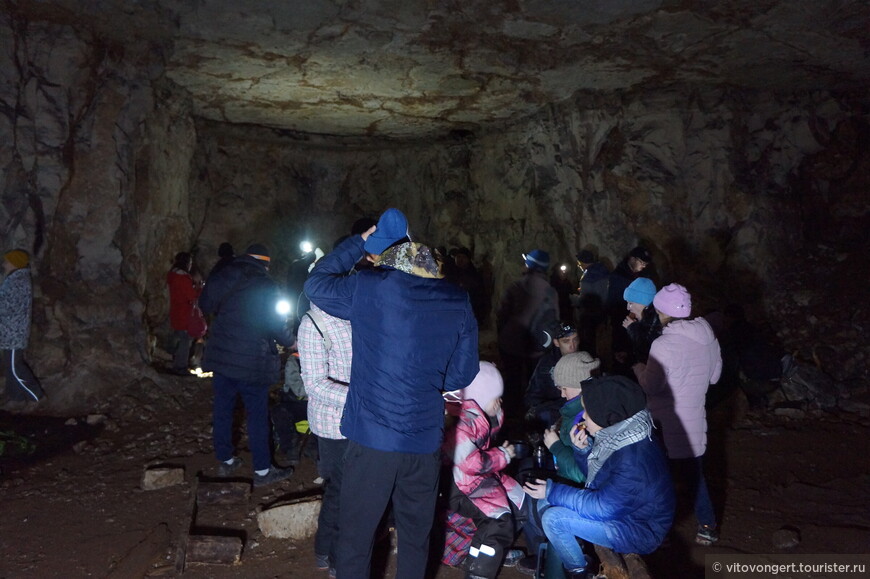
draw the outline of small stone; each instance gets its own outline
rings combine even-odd
[[[147,468],[143,474],[141,485],[142,490],[154,490],[182,484],[184,483],[184,474],[185,472],[183,467],[154,467],[152,468]]]
[[[321,499],[318,497],[314,499],[306,499],[268,509],[261,512],[257,515],[258,527],[265,537],[292,539],[299,540],[312,537],[316,531],[321,504]]]
[[[107,418],[105,415],[99,414],[91,414],[86,417],[86,421],[88,425],[93,426],[101,424],[105,422]]]
[[[779,549],[790,549],[795,547],[800,544],[801,539],[799,530],[791,527],[784,527],[773,533],[772,540],[774,548]]]

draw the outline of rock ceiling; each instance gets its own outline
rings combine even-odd
[[[168,77],[191,93],[197,115],[212,120],[260,125],[307,133],[405,138],[465,133],[535,113],[549,103],[562,101],[581,91],[594,94],[664,86],[719,85],[765,89],[863,89],[870,85],[870,4],[865,0],[735,0],[713,1],[673,0],[296,0],[48,0],[21,3],[43,18],[67,19],[128,44],[143,39],[164,58]]]

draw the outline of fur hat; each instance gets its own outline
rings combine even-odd
[[[4,255],[4,259],[7,261],[17,269],[20,269],[28,266],[29,262],[29,257],[28,253],[22,250],[17,249],[8,252]]]
[[[523,254],[523,258],[527,267],[530,269],[536,269],[545,271],[548,269],[550,262],[550,257],[547,251],[536,249],[531,251],[527,254]]]
[[[648,278],[641,277],[634,280],[624,291],[623,297],[626,301],[640,304],[646,307],[652,303],[656,293],[655,284]]]
[[[656,293],[653,302],[655,308],[659,311],[673,318],[687,318],[691,316],[691,297],[685,286],[673,283],[664,287]]]
[[[375,232],[367,238],[364,244],[364,249],[367,254],[379,255],[397,242],[404,239],[409,239],[407,219],[402,212],[394,208],[389,208],[379,218]]]
[[[502,377],[495,365],[489,362],[481,361],[479,364],[480,368],[478,373],[472,382],[465,388],[461,391],[463,400],[474,400],[484,411],[493,400],[502,396],[504,387]]]
[[[630,379],[620,376],[611,376],[604,378],[589,381],[583,385],[582,398],[583,405],[587,416],[598,425],[605,428],[624,420],[646,408],[646,397],[640,385]]]
[[[600,360],[591,356],[588,352],[582,351],[561,356],[554,369],[554,383],[558,387],[581,388],[581,383],[591,377],[591,372],[600,366]]]

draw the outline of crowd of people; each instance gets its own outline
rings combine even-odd
[[[232,414],[239,398],[245,407],[255,486],[269,484],[291,477],[294,468],[274,465],[269,440],[269,390],[280,379],[280,346],[299,353],[286,367],[298,369],[307,406],[306,425],[316,437],[323,496],[314,548],[317,568],[340,578],[368,578],[374,544],[388,526],[395,529],[398,543],[397,578],[423,577],[439,549],[441,562],[463,568],[469,578],[494,578],[505,564],[534,575],[545,565],[570,577],[586,577],[593,567],[589,543],[624,553],[647,554],[657,549],[671,529],[675,508],[675,484],[691,499],[698,522],[697,543],[708,545],[718,539],[718,528],[703,469],[706,441],[705,395],[723,371],[719,343],[709,322],[693,315],[690,291],[676,282],[660,288],[643,274],[653,257],[643,246],[632,249],[612,272],[587,249],[576,254],[580,283],[574,288],[563,266],[550,275],[550,255],[540,248],[523,253],[524,275],[508,286],[495,310],[499,357],[494,362],[479,359],[478,329],[492,310],[485,281],[467,248],[438,249],[413,240],[405,215],[390,208],[377,221],[361,220],[328,254],[315,261],[300,259],[291,273],[295,304],[305,304],[292,321],[274,308],[282,291],[269,276],[269,249],[256,243],[238,257],[226,243],[219,262],[202,284],[187,253],[178,254],[169,275],[172,327],[178,338],[173,368],[186,371],[191,342],[190,321],[196,307],[210,321],[202,368],[214,372],[214,444],[219,476],[234,475],[243,464],[232,444]]]

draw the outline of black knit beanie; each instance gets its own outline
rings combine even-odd
[[[582,400],[586,413],[595,423],[603,428],[608,427],[632,416],[646,407],[646,397],[640,385],[623,376],[609,376],[600,378],[596,378],[583,382],[582,391]]]

